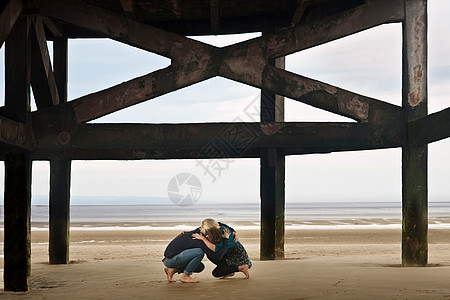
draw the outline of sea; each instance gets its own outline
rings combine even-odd
[[[254,230],[260,228],[260,203],[198,203],[185,207],[177,206],[171,203],[166,204],[128,205],[71,205],[70,210],[70,217],[71,229],[78,230],[156,230],[191,229],[198,226],[203,218],[212,218],[241,230]],[[326,202],[302,203],[286,203],[285,210],[285,218],[286,230],[295,229],[320,229],[324,230],[347,229],[390,229],[400,229],[402,221],[402,210],[401,203],[395,202]],[[429,228],[450,228],[450,202],[430,202],[428,211]],[[48,230],[49,210],[48,205],[33,205],[31,209],[31,220],[32,230]],[[0,230],[3,230],[3,206],[0,206]]]

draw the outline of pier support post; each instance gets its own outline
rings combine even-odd
[[[4,291],[28,291],[30,287],[31,261],[31,237],[30,226],[31,204],[31,161],[28,154],[21,152],[14,152],[5,155],[5,180],[4,203]]]
[[[260,260],[284,259],[284,254],[285,215],[285,159],[284,155],[278,153],[277,149],[265,149],[260,158],[260,185],[261,207]],[[284,122],[284,98],[265,90],[261,90],[261,122]],[[284,57],[273,60],[270,63],[279,68],[284,68],[285,64]]]
[[[69,241],[70,219],[70,184],[71,162],[70,160],[55,159],[50,161],[50,196],[49,219],[49,260],[50,264],[66,264],[69,260]]]
[[[407,134],[405,145],[402,150],[402,266],[426,266],[428,257],[428,241],[427,237],[428,229],[427,169],[427,157],[428,151],[427,144],[415,146],[411,145]],[[405,123],[427,116],[427,0],[410,0],[405,2],[405,19],[403,23],[403,73],[402,104],[404,111]]]
[[[66,264],[69,262],[70,224],[70,193],[71,171],[71,160],[58,158],[50,160],[50,197],[49,201],[50,205],[49,214],[49,264]],[[67,102],[67,78],[68,48],[68,39],[64,36],[55,38],[53,45],[53,61],[55,78],[60,102],[63,103]]]
[[[21,292],[30,290],[31,258],[30,216],[31,212],[31,160],[28,153],[16,150],[4,154],[5,168],[4,214],[4,290]],[[26,123],[30,106],[30,88],[31,72],[29,28],[29,23],[26,17],[18,20],[12,29],[5,43],[5,105],[4,116],[18,122]]]
[[[49,201],[50,205],[49,214],[49,264],[67,264],[69,261],[70,225],[70,193],[71,171],[71,160],[58,158],[50,160],[50,197]],[[67,87],[68,39],[64,36],[59,36],[55,38],[53,45],[53,65],[55,78],[60,102],[63,103],[67,102]]]

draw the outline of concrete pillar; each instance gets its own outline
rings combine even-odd
[[[31,208],[31,161],[27,152],[12,151],[4,155],[5,167],[4,215],[4,291],[26,291],[30,290],[31,254],[30,220]],[[18,20],[12,29],[5,43],[5,116],[19,122],[27,122],[30,106],[30,52],[29,23],[26,17]]]
[[[70,218],[70,185],[71,161],[69,160],[54,159],[50,161],[50,198],[49,221],[49,260],[50,264],[66,264],[69,260],[69,240]]]
[[[266,149],[262,154],[260,160],[260,185],[261,207],[261,223],[260,246],[260,260],[284,259],[284,241],[285,219],[285,159],[284,155],[278,153],[277,149]],[[274,94],[269,91],[261,90],[261,122],[284,122],[284,98]],[[277,67],[284,69],[285,62],[284,57],[268,62]]]
[[[65,264],[69,262],[70,224],[70,191],[71,169],[71,161],[63,159],[52,159],[50,162],[50,211],[49,226],[50,230],[49,241],[49,264]],[[58,91],[59,98],[61,103],[67,102],[67,87],[68,41],[67,37],[56,37],[53,43],[53,64],[55,79]]]
[[[28,155],[22,152],[14,152],[5,155],[5,180],[4,203],[4,287],[5,291],[28,291],[30,287],[31,261],[31,235],[30,228],[31,200],[31,161]]]
[[[428,222],[427,173],[427,158],[428,152],[427,144],[415,146],[409,145],[409,137],[407,135],[406,144],[402,149],[402,253],[402,266],[426,266],[428,257]],[[405,4],[405,19],[403,23],[403,73],[402,104],[404,111],[405,123],[427,116],[427,0],[407,0]]]

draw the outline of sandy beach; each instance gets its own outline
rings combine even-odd
[[[401,231],[394,229],[367,229],[362,230],[286,230],[286,259],[277,261],[259,261],[259,232],[255,230],[241,230],[238,234],[253,262],[249,280],[244,279],[244,275],[240,273],[228,279],[214,279],[211,274],[214,265],[205,259],[206,270],[194,276],[201,281],[197,284],[169,283],[166,279],[161,261],[162,254],[167,244],[178,232],[169,230],[71,230],[70,265],[48,265],[48,231],[36,231],[32,233],[32,290],[27,293],[0,292],[0,299],[220,299],[400,299],[450,299],[450,230],[446,229],[429,229],[429,268],[401,268]]]

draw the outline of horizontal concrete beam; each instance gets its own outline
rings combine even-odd
[[[0,117],[0,143],[10,146],[16,147],[27,150],[35,150],[37,146],[35,139],[30,126],[27,125],[20,122],[14,121],[4,117]]]
[[[221,158],[260,157],[261,150],[269,148],[276,148],[280,151],[292,154],[299,152],[307,153],[314,149],[319,152],[386,148],[393,147],[398,147],[403,144],[402,131],[399,127],[382,126],[376,130],[367,124],[355,123],[206,123],[202,124],[81,124],[69,131],[57,131],[50,134],[44,130],[36,133],[39,143],[38,149],[32,154],[34,159],[46,159],[56,154],[63,157],[71,159],[155,159],[182,158]],[[377,136],[386,136],[382,140]],[[377,131],[387,131],[382,133]]]
[[[415,146],[419,145],[423,145],[444,139],[450,137],[450,107],[441,111],[434,113],[422,118],[408,123],[408,139],[410,144]]]

